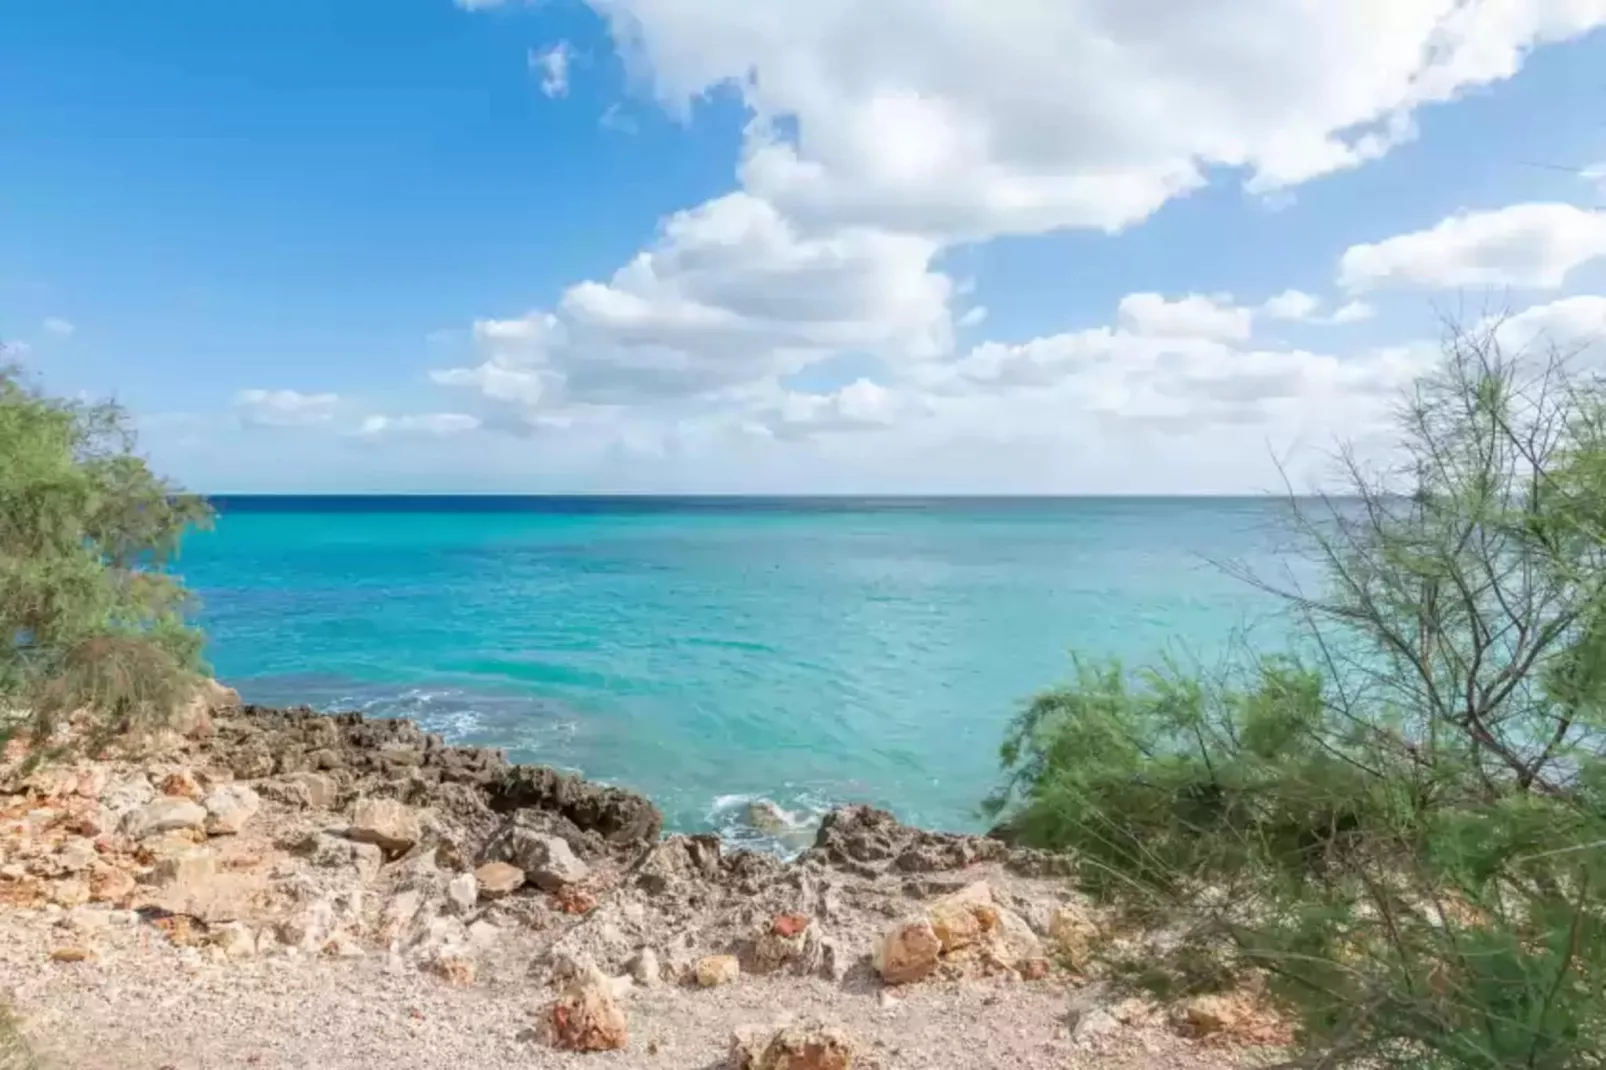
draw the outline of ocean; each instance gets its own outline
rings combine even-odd
[[[1253,643],[1278,645],[1285,627],[1272,600],[1221,571],[1224,561],[1270,573],[1286,566],[1286,504],[1269,499],[721,499],[468,497],[222,497],[215,530],[191,536],[177,568],[200,597],[213,671],[250,701],[409,717],[457,742],[505,747],[514,760],[551,764],[648,793],[675,830],[718,830],[737,837],[744,803],[763,796],[802,818],[844,801],[874,802],[917,824],[963,830],[982,828],[978,805],[998,779],[997,748],[1008,721],[1034,692],[1069,678],[1072,652],[1145,664],[1168,652],[1214,664],[1245,630]]]

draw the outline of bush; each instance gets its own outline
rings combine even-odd
[[[87,404],[49,397],[30,387],[15,368],[0,367],[0,586],[0,714],[0,738],[21,733],[37,744],[50,740],[66,714],[88,710],[93,728],[119,732],[157,725],[195,691],[201,669],[201,635],[184,619],[190,600],[182,585],[166,569],[188,527],[210,521],[209,507],[154,475],[133,449],[133,437],[123,412],[114,404]]]
[[[1079,662],[1072,683],[1038,696],[1015,721],[1001,751],[1007,780],[990,805],[1012,837],[1080,852],[1090,890],[1125,906],[1163,913],[1220,939],[1239,967],[1265,972],[1276,996],[1298,1015],[1313,1063],[1416,1067],[1565,1068],[1606,1066],[1606,418],[1606,393],[1551,355],[1502,354],[1492,330],[1450,336],[1440,373],[1422,382],[1402,412],[1403,465],[1375,472],[1345,453],[1346,496],[1291,504],[1293,528],[1325,570],[1325,588],[1313,593],[1243,573],[1243,578],[1283,598],[1298,628],[1293,653],[1240,659],[1236,669],[1212,678],[1172,665],[1136,673]]]

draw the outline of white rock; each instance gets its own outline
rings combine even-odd
[[[631,974],[637,982],[644,987],[655,987],[662,981],[662,970],[656,951],[649,947],[643,947],[630,962]]]
[[[155,800],[137,809],[129,812],[122,818],[121,831],[130,838],[137,840],[167,832],[202,828],[207,816],[206,810],[200,805],[187,798],[167,796]]]
[[[347,837],[355,841],[375,844],[393,855],[403,853],[412,847],[422,836],[419,815],[410,807],[394,799],[382,798],[362,798],[355,804],[350,825],[346,832]]]
[[[260,808],[261,802],[256,792],[244,784],[228,783],[213,788],[202,800],[202,805],[206,811],[205,830],[209,835],[226,835],[239,833]]]
[[[476,905],[479,893],[478,883],[474,873],[463,873],[454,877],[448,882],[446,893],[448,900],[459,913],[469,913]]]

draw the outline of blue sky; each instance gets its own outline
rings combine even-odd
[[[1196,5],[1196,21],[1156,2],[889,0],[883,5],[735,0],[342,0],[126,5],[0,4],[0,335],[50,389],[120,397],[138,417],[146,449],[161,467],[201,490],[810,491],[1235,492],[1274,485],[1278,459],[1310,472],[1336,437],[1386,442],[1386,400],[1430,363],[1439,314],[1509,310],[1508,339],[1589,337],[1606,322],[1606,177],[1589,170],[1606,159],[1606,0],[1224,0]]]

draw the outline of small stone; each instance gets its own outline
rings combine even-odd
[[[713,988],[733,982],[740,974],[740,965],[736,957],[729,955],[711,955],[699,959],[694,968],[695,981],[701,988]]]
[[[468,926],[468,939],[472,947],[483,949],[490,948],[498,942],[502,935],[501,930],[491,922],[482,919]]]
[[[209,933],[210,942],[221,950],[228,958],[235,959],[252,957],[257,952],[257,939],[255,934],[246,924],[239,922],[229,922],[213,927]]]
[[[339,799],[339,786],[334,778],[325,774],[305,771],[285,775],[280,780],[291,791],[296,802],[309,809],[326,810],[334,808]]]
[[[801,933],[809,926],[809,918],[805,915],[795,913],[778,915],[772,920],[771,929],[772,934],[789,938]]]
[[[895,985],[915,982],[929,976],[937,969],[943,945],[929,920],[923,917],[897,923],[888,929],[877,944],[873,956],[874,965],[886,983]]]
[[[564,1050],[583,1052],[619,1050],[628,1044],[628,1020],[616,1000],[606,979],[592,974],[570,985],[543,1011],[541,1024],[544,1038],[551,1046]]]
[[[522,870],[507,862],[491,861],[477,868],[474,872],[480,897],[487,900],[495,900],[512,893],[525,883],[525,876]]]
[[[902,1001],[888,989],[883,989],[879,995],[879,1004],[882,1009],[893,1009],[899,1006]]]
[[[50,956],[51,960],[58,963],[80,963],[92,961],[95,957],[93,952],[85,947],[77,946],[65,946],[54,949]]]
[[[160,885],[198,886],[214,878],[217,872],[216,857],[209,852],[201,849],[193,849],[182,854],[160,860],[154,870],[155,881]]]
[[[203,790],[193,773],[185,768],[170,773],[163,781],[160,790],[164,796],[198,799],[202,797]]]
[[[92,868],[99,860],[99,854],[96,850],[92,841],[82,838],[76,838],[66,843],[57,853],[55,857],[56,863],[61,870],[70,874],[80,874]]]
[[[646,988],[656,987],[662,980],[662,971],[657,953],[651,948],[642,948],[630,962],[631,975],[637,983]]]
[[[476,968],[473,959],[462,953],[454,952],[443,952],[435,957],[433,964],[437,972],[450,984],[461,986],[473,985],[476,975]]]
[[[463,873],[456,876],[448,883],[446,892],[448,900],[459,913],[467,913],[473,910],[478,900],[479,888],[475,875],[471,873]]]
[[[1047,959],[1041,957],[1022,959],[1016,967],[1024,980],[1029,981],[1039,981],[1047,978],[1051,969],[1051,962]]]
[[[198,830],[203,827],[207,814],[203,807],[187,798],[168,796],[156,800],[136,810],[130,811],[122,820],[121,831],[132,840],[142,840],[162,833],[190,830]]]
[[[347,837],[355,841],[375,844],[391,855],[398,855],[410,849],[422,837],[419,815],[410,807],[393,799],[381,798],[364,798],[358,800],[354,808],[350,826],[346,832]]]
[[[258,811],[261,804],[259,795],[247,785],[231,783],[217,786],[202,799],[202,804],[207,814],[203,829],[212,836],[238,834]]]
[[[729,1064],[737,1070],[850,1070],[855,1064],[857,1045],[844,1031],[815,1020],[807,1020],[783,1028],[767,1036],[746,1036],[739,1034],[733,1039]]]

